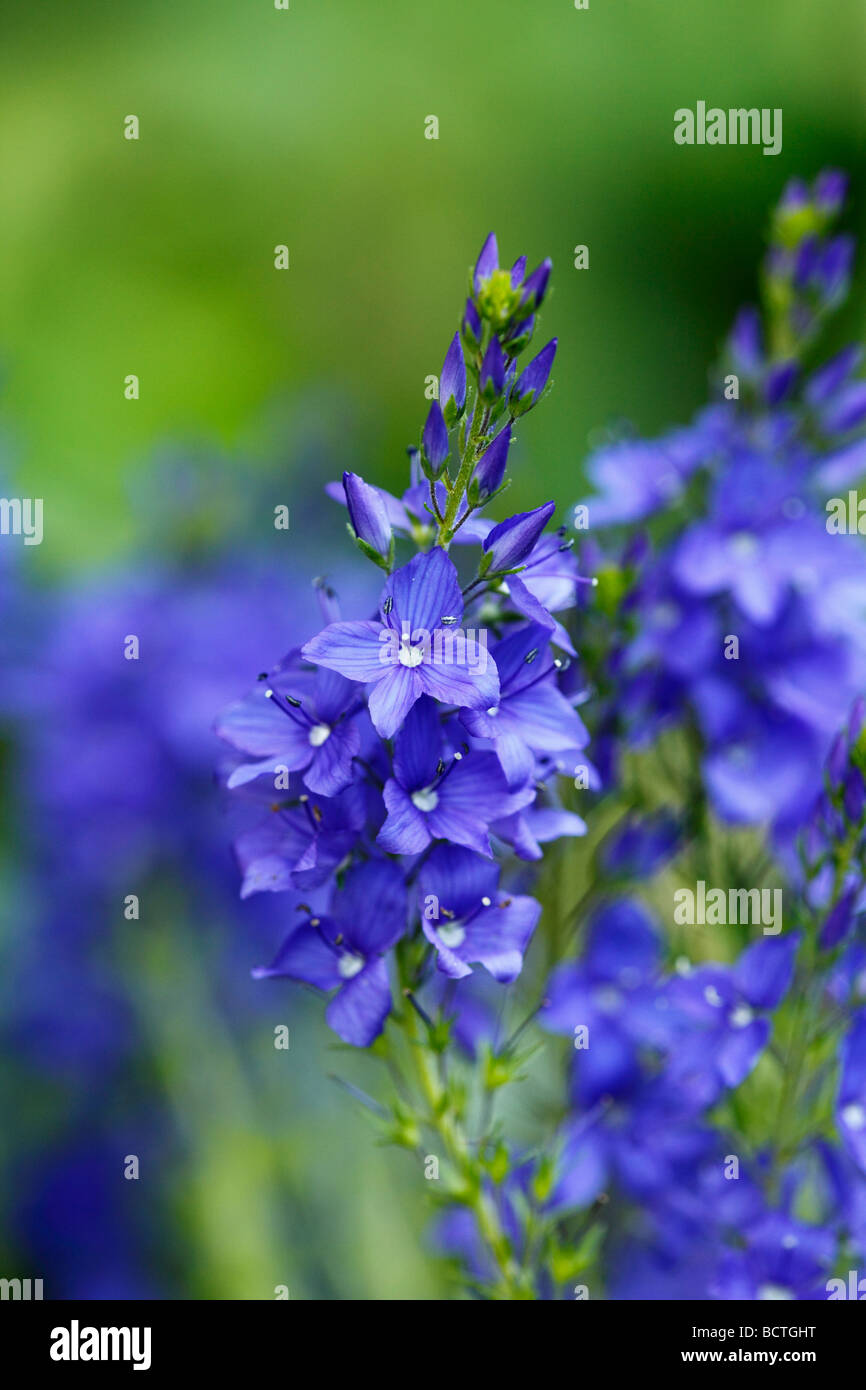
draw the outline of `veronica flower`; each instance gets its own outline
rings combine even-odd
[[[712,520],[690,526],[675,548],[671,561],[673,576],[687,592],[697,594],[728,592],[745,615],[756,623],[767,624],[776,619],[792,588],[814,592],[823,587],[826,577],[836,571],[841,557],[834,537],[828,535],[823,522],[804,513],[793,517],[788,511],[794,481],[770,461],[746,456],[736,459],[716,486]]]
[[[745,1235],[742,1249],[726,1251],[720,1258],[718,1270],[711,1283],[710,1297],[736,1301],[769,1301],[826,1298],[826,1281],[832,1267],[836,1242],[831,1232],[793,1219],[782,1213],[770,1212]]]
[[[383,592],[380,621],[360,621],[332,623],[301,649],[306,660],[336,671],[351,680],[371,684],[368,710],[379,735],[390,738],[400,727],[406,715],[423,693],[455,706],[490,706],[497,701],[499,690],[498,675],[491,657],[472,665],[466,647],[461,657],[459,643],[448,641],[448,634],[459,626],[463,611],[463,600],[454,564],[440,547],[416,557],[390,577]]]
[[[492,740],[510,789],[524,784],[535,775],[536,755],[583,748],[588,741],[588,735],[580,718],[556,685],[556,666],[549,648],[549,632],[538,625],[529,624],[507,636],[494,647],[494,656],[500,680],[500,695],[498,703],[486,710],[463,710],[460,720],[474,737]]]
[[[436,705],[424,696],[413,707],[395,741],[393,776],[386,782],[382,795],[388,813],[377,842],[390,853],[415,854],[425,849],[434,839],[446,839],[490,855],[489,824],[511,812],[515,804],[494,754],[456,751],[448,759],[442,757],[442,742]]]
[[[261,683],[246,699],[230,707],[219,719],[215,731],[240,751],[254,756],[256,761],[237,764],[226,782],[233,789],[265,773],[277,774],[302,770],[305,787],[324,796],[333,796],[354,780],[353,759],[360,749],[360,735],[357,723],[351,717],[360,707],[354,683],[335,672],[322,667],[314,673],[302,669],[299,661],[290,659],[265,683]]]
[[[255,978],[288,977],[328,991],[337,990],[326,1011],[327,1022],[345,1042],[365,1048],[380,1034],[390,1009],[390,988],[384,954],[401,937],[406,929],[406,895],[403,877],[395,863],[373,861],[356,866],[347,874],[344,889],[336,895],[329,915],[312,916],[288,937],[270,966],[254,970]]]
[[[419,891],[422,907],[421,917],[424,934],[436,950],[439,970],[458,980],[472,973],[470,964],[481,963],[495,979],[505,982],[515,979],[522,969],[523,955],[540,916],[542,906],[531,897],[505,894],[498,890],[499,866],[465,849],[443,844],[434,847],[419,875]]]
[[[588,929],[588,943],[582,961],[559,966],[550,980],[539,1020],[544,1028],[574,1037],[578,1028],[586,1028],[588,1045],[575,1051],[575,1096],[581,1108],[590,1109],[603,1097],[629,1096],[642,1077],[641,1048],[653,1035],[654,1028],[667,1029],[667,1021],[658,1007],[654,983],[660,959],[660,939],[655,927],[642,905],[628,899],[604,905],[593,916]]]
[[[714,1069],[724,1087],[737,1087],[753,1068],[769,1039],[771,1028],[768,1015],[777,1008],[790,987],[799,937],[795,932],[776,937],[767,937],[747,948],[733,967],[717,965],[702,965],[670,981],[669,994],[670,1001],[697,1025],[689,1046],[682,1044],[677,1063],[688,1069],[690,1046],[703,1060],[699,1065]]]
[[[243,875],[241,891],[242,899],[260,892],[281,892],[292,888],[309,889],[326,883],[340,864],[356,845],[365,825],[367,808],[363,788],[354,784],[333,797],[288,796],[285,805],[278,800],[266,820],[240,835],[235,842],[235,853]]]
[[[837,1127],[849,1153],[861,1172],[866,1173],[866,1009],[860,1009],[854,1016],[852,1023],[843,1041],[841,1051],[841,1074],[836,1105],[836,1121]]]

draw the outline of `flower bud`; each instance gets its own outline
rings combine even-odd
[[[478,258],[472,279],[476,295],[499,267],[497,238],[494,233],[490,233],[485,241]]]
[[[423,432],[421,457],[423,468],[428,477],[438,478],[442,473],[450,451],[448,432],[438,401],[432,401]]]
[[[513,416],[521,415],[533,407],[538,401],[548,382],[557,347],[557,339],[552,339],[524,369],[512,389],[510,397],[510,408]]]
[[[533,312],[539,308],[545,296],[552,268],[552,261],[547,257],[527,279],[523,288],[523,294],[520,307],[528,313]]]
[[[511,570],[520,564],[533,549],[549,520],[555,511],[555,503],[551,501],[529,512],[518,514],[495,526],[484,540],[484,551],[491,556],[488,567],[490,574]]]
[[[474,480],[477,486],[479,500],[482,501],[496,491],[502,485],[507,465],[508,452],[511,440],[510,422],[494,438],[482,455],[475,469]]]
[[[380,555],[386,556],[390,548],[392,535],[384,500],[378,490],[365,482],[361,476],[351,472],[344,472],[342,481],[351,525],[356,537]]]
[[[495,401],[502,393],[505,382],[505,362],[498,338],[494,336],[491,340],[485,353],[480,372],[479,388],[482,399],[489,403]]]
[[[465,407],[467,385],[466,366],[459,334],[455,334],[447,352],[440,379],[439,399],[446,425],[451,426],[461,417]]]

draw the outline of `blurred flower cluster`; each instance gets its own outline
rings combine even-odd
[[[671,724],[692,727],[699,743],[703,784],[716,812],[729,822],[772,823],[783,837],[801,825],[814,795],[815,772],[866,678],[866,578],[860,537],[833,533],[825,511],[829,491],[847,487],[866,471],[866,383],[855,375],[862,353],[852,346],[823,364],[813,360],[817,330],[847,292],[852,253],[850,238],[831,234],[845,192],[842,176],[826,173],[810,188],[797,181],[788,188],[771,223],[771,245],[763,273],[763,311],[745,309],[736,320],[713,391],[714,400],[687,426],[656,440],[620,439],[592,455],[587,468],[598,494],[586,502],[592,532],[604,538],[593,567],[623,626],[614,664],[608,666],[612,696],[603,734],[606,749],[649,742]]]
[[[27,1097],[4,1179],[16,1194],[16,1238],[45,1279],[46,1297],[162,1297],[183,1289],[182,1274],[162,1228],[170,1218],[172,1182],[186,1161],[167,1086],[157,1072],[163,1047],[141,1005],[161,989],[160,974],[189,968],[185,953],[193,941],[199,969],[230,952],[235,969],[220,971],[228,995],[219,1002],[237,1020],[251,1021],[267,1002],[244,984],[242,940],[251,933],[266,946],[276,938],[283,915],[265,900],[237,911],[234,868],[226,844],[228,806],[214,797],[215,717],[240,683],[257,670],[261,650],[277,631],[290,643],[316,627],[316,593],[276,543],[262,544],[270,526],[267,479],[239,491],[221,462],[171,463],[152,468],[139,483],[136,504],[145,517],[139,555],[126,564],[63,586],[38,587],[9,550],[3,551],[3,667],[0,682],[0,720],[11,745],[3,773],[16,834],[9,895],[16,905],[16,931],[4,944],[4,1037]],[[126,1156],[138,1159],[143,1182],[124,1181]],[[213,509],[214,495],[231,511],[231,528]],[[194,1037],[195,1002],[185,995],[187,1026]],[[223,1073],[220,1084],[229,1111],[231,1080]],[[154,563],[155,532],[161,536],[162,561]],[[206,1084],[208,1066],[199,1058],[199,1081]]]

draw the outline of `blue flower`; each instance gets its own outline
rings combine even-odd
[[[668,991],[669,1001],[695,1025],[690,1040],[681,1044],[676,1061],[677,1069],[691,1070],[695,1062],[704,1070],[715,1073],[723,1087],[739,1086],[753,1068],[769,1039],[771,1028],[768,1014],[775,1010],[790,988],[799,938],[794,932],[776,937],[768,937],[748,947],[733,967],[702,965],[672,979]]]
[[[405,933],[407,900],[403,876],[395,863],[374,861],[356,866],[347,874],[344,889],[336,895],[329,915],[311,916],[288,937],[271,965],[253,971],[256,978],[288,977],[335,993],[326,1011],[327,1022],[344,1041],[358,1047],[368,1047],[382,1031],[391,1006],[390,988],[384,954]]]
[[[849,1153],[861,1171],[866,1174],[866,1009],[860,1009],[854,1016],[841,1047],[841,1074],[836,1105],[836,1125]]]
[[[535,624],[527,624],[498,642],[493,653],[499,675],[500,693],[498,701],[487,710],[463,710],[460,720],[474,737],[492,740],[510,788],[517,788],[533,778],[536,768],[536,755],[582,749],[588,741],[588,734],[578,715],[556,685],[556,667],[549,645],[549,631]]]
[[[510,813],[515,804],[494,754],[456,751],[444,755],[436,704],[424,696],[413,707],[395,741],[393,775],[385,784],[382,795],[387,814],[377,841],[389,853],[418,854],[435,839],[444,839],[490,855],[489,828],[492,822]]]
[[[355,684],[337,673],[321,666],[315,673],[303,669],[299,661],[290,659],[242,701],[230,707],[217,722],[216,732],[240,751],[253,755],[256,761],[237,764],[227,780],[229,789],[240,786],[264,773],[277,774],[281,771],[303,771],[303,779],[308,790],[331,797],[348,785],[354,778],[353,760],[360,748],[360,731],[352,716],[361,708]]]
[[[383,593],[380,622],[367,620],[331,624],[301,649],[306,660],[341,673],[350,680],[372,684],[369,700],[369,712],[378,733],[385,738],[396,733],[412,706],[425,693],[456,706],[491,706],[498,698],[499,684],[495,665],[486,652],[473,651],[453,639],[463,613],[463,601],[455,567],[445,552],[439,547],[416,557],[390,577]]]
[[[439,969],[451,978],[460,979],[472,973],[470,965],[480,962],[498,982],[513,981],[522,970],[523,956],[541,913],[541,905],[531,897],[502,893],[498,888],[499,866],[455,845],[436,845],[423,865],[419,878],[422,929],[436,951]]]

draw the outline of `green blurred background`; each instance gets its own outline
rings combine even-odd
[[[729,0],[707,3],[592,0],[585,12],[566,0],[439,0],[435,3],[292,0],[289,11],[276,11],[271,0],[45,0],[37,6],[4,3],[0,72],[0,207],[6,251],[0,263],[0,359],[5,369],[1,412],[19,450],[22,490],[45,496],[50,536],[39,562],[60,568],[122,550],[134,529],[123,481],[158,441],[215,437],[251,456],[262,437],[262,407],[282,393],[298,396],[315,384],[348,395],[353,409],[343,457],[333,459],[395,486],[424,411],[424,377],[438,370],[459,309],[467,270],[488,230],[497,229],[503,254],[555,259],[555,292],[542,329],[559,335],[558,391],[520,439],[527,465],[514,501],[530,504],[538,491],[570,501],[591,430],[623,417],[645,432],[682,418],[702,399],[707,365],[737,302],[751,295],[767,210],[790,173],[810,175],[828,161],[851,171],[860,218],[866,105],[866,9],[860,0]],[[774,159],[755,147],[678,147],[673,142],[673,111],[703,98],[710,104],[783,108],[784,151]],[[573,270],[573,246],[590,246],[590,270]],[[141,400],[124,400],[126,374],[140,375]],[[291,269],[274,270],[273,247],[290,247]],[[122,138],[127,114],[140,117],[140,140]],[[424,139],[424,117],[439,118],[439,141]]]
[[[865,217],[866,9],[862,0],[593,1],[581,12],[568,0],[438,0],[437,5],[394,0],[293,0],[287,13],[268,0],[45,0],[37,6],[3,3],[0,54],[0,422],[10,446],[8,491],[45,498],[45,543],[26,557],[42,578],[60,578],[127,554],[140,535],[129,483],[161,446],[227,449],[239,473],[263,467],[275,449],[275,419],[297,421],[323,441],[322,483],[347,467],[398,491],[425,412],[424,377],[438,371],[461,310],[468,267],[492,228],[505,258],[552,256],[556,275],[540,333],[560,337],[554,395],[519,431],[512,510],[554,496],[564,508],[579,495],[586,448],[607,426],[628,420],[643,434],[687,418],[704,398],[708,368],[738,304],[753,297],[767,214],[787,178],[834,164],[852,173],[854,231]],[[157,1086],[177,1113],[180,1138],[157,1211],[187,1295],[246,1298],[283,1268],[294,1297],[431,1298],[445,1287],[421,1242],[426,1213],[406,1157],[374,1149],[367,1126],[324,1075],[358,1066],[334,1055],[317,1006],[305,1010],[302,1049],[261,1063],[272,1023],[236,1023],[214,999],[221,952],[180,931],[116,966],[152,1044],[142,1087]],[[696,103],[783,108],[784,149],[777,159],[757,148],[680,148],[673,143],[673,110]],[[854,295],[833,333],[862,338],[863,299]],[[287,504],[300,455],[287,446],[282,464]],[[141,399],[124,400],[126,374],[140,376]],[[290,247],[291,269],[274,270],[274,246]],[[574,245],[589,246],[590,269],[573,269]],[[140,140],[123,139],[124,117],[139,117]],[[439,117],[439,140],[424,139],[426,116]]]

